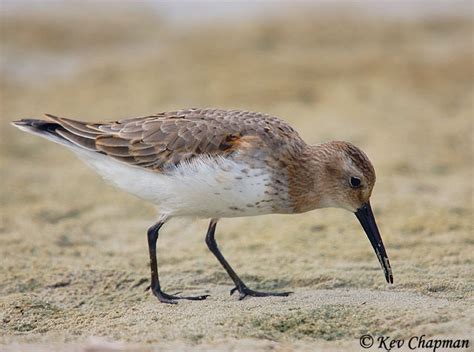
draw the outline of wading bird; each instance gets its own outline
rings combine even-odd
[[[118,187],[158,206],[160,215],[157,223],[147,230],[151,273],[150,290],[163,303],[175,303],[179,299],[202,300],[208,296],[176,296],[163,292],[159,282],[156,247],[160,227],[173,217],[197,217],[211,219],[206,238],[207,246],[228,273],[235,285],[230,294],[238,291],[242,300],[247,296],[287,296],[290,292],[260,292],[249,289],[232,268],[220,251],[215,240],[216,224],[220,218],[251,216],[267,214],[295,214],[326,207],[338,207],[354,212],[370,240],[388,282],[393,283],[392,271],[369,201],[375,181],[374,168],[367,157],[360,149],[349,143],[336,141],[315,145],[307,145],[290,125],[275,117],[260,113],[232,110],[206,109],[189,109],[109,122],[83,122],[47,114],[45,119],[22,119],[12,124],[29,133],[36,134],[68,147],[107,180]]]

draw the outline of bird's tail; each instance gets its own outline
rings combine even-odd
[[[66,145],[71,144],[57,132],[57,130],[63,128],[57,123],[50,121],[38,119],[20,119],[22,120],[13,121],[12,125],[26,132],[40,136],[61,144]]]
[[[14,126],[26,132],[40,136],[68,147],[84,149],[91,151],[97,151],[95,144],[95,137],[100,133],[88,126],[83,122],[57,117],[50,114],[46,115],[46,120],[36,119],[23,119],[11,122]]]

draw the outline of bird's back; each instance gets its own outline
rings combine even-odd
[[[188,109],[170,112],[165,112],[143,117],[132,118],[109,122],[97,122],[93,123],[78,121],[46,114],[48,120],[21,120],[16,122],[17,125],[25,124],[50,134],[54,134],[78,147],[101,153],[126,163],[155,170],[163,169],[200,156],[226,156],[239,150],[258,145],[275,153],[295,153],[305,145],[295,130],[285,122],[276,117],[261,113],[235,110],[205,109]]]

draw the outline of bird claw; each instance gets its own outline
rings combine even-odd
[[[238,290],[238,287],[236,286],[230,290],[230,294],[231,296],[235,293],[234,292]]]
[[[177,300],[204,300],[208,297],[211,295],[190,296],[178,296],[176,295],[182,292],[178,292],[172,295],[166,293],[161,291],[161,290],[152,289],[153,294],[158,298],[160,302],[164,303],[173,304],[177,304]]]
[[[232,294],[237,291],[239,292],[239,300],[243,300],[246,296],[259,297],[280,296],[289,296],[287,295],[294,293],[290,291],[284,292],[265,292],[255,291],[250,289],[246,286],[243,284],[236,285],[236,286],[230,290],[230,295],[234,295]]]

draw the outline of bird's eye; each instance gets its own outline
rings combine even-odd
[[[361,183],[361,179],[357,177],[351,177],[350,179],[350,183],[351,187],[356,188],[360,187]]]

